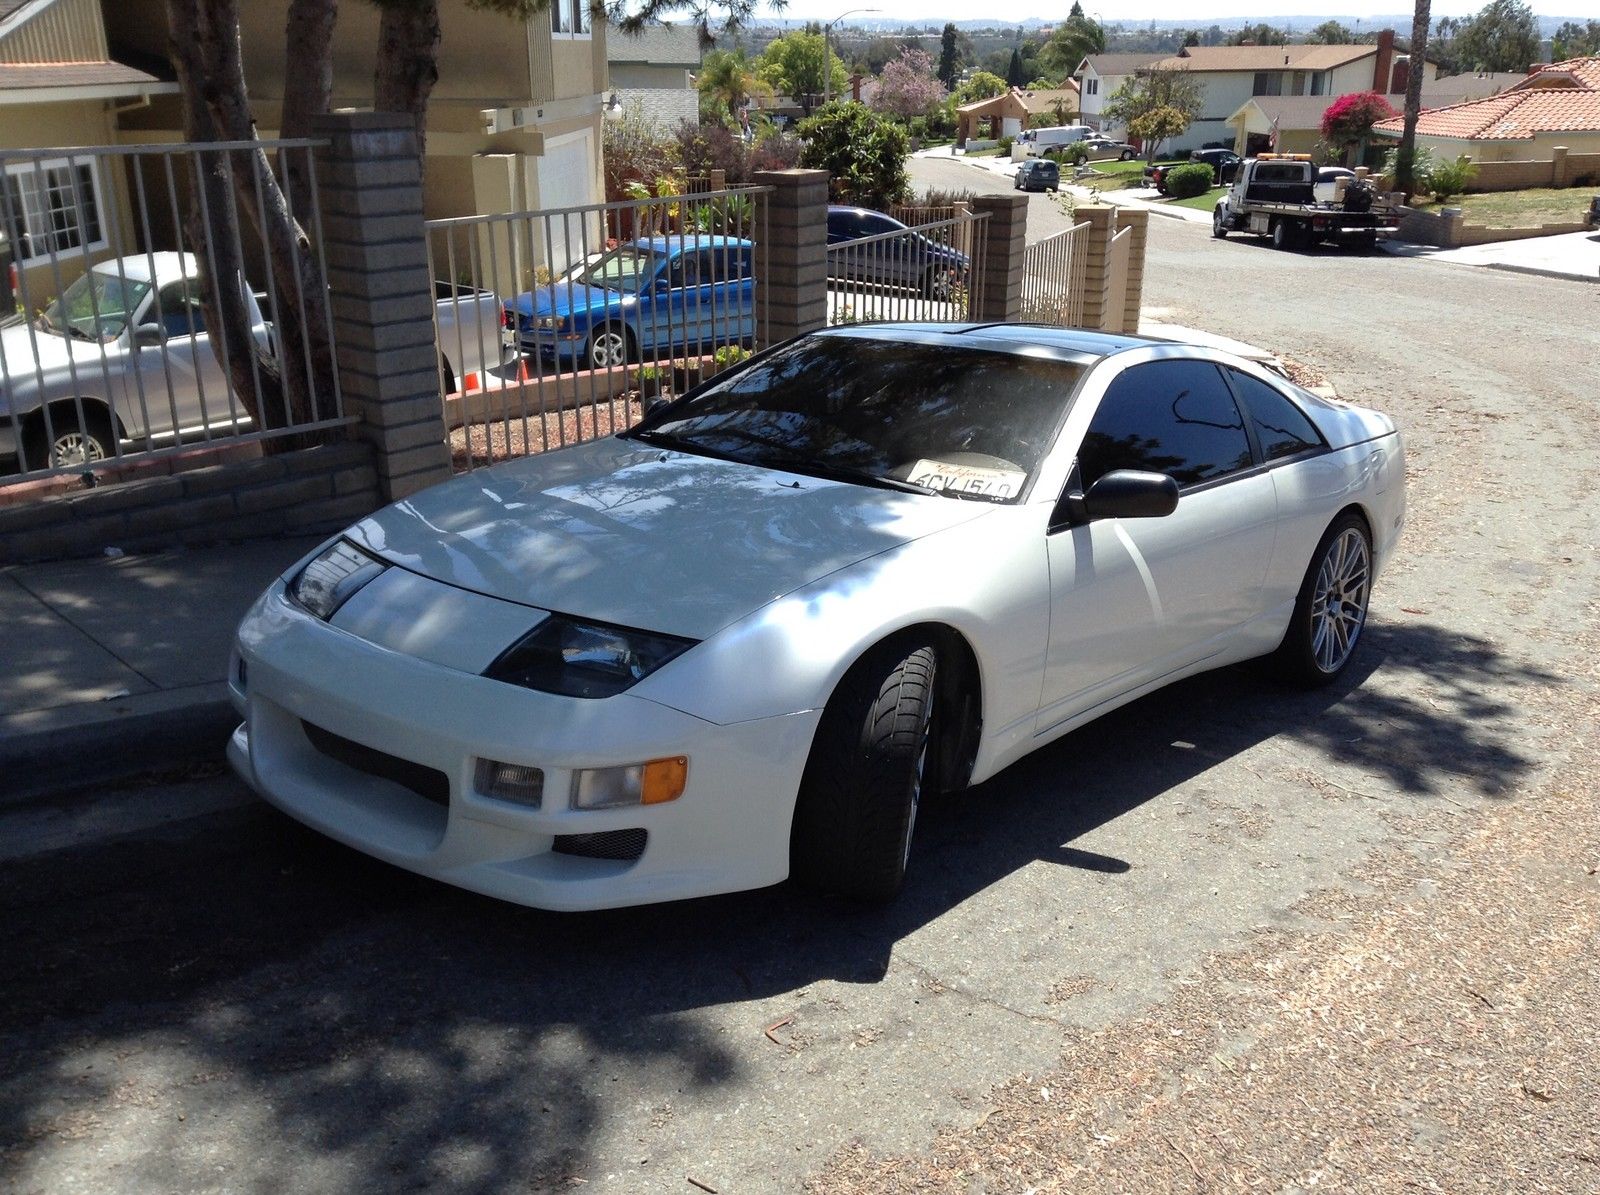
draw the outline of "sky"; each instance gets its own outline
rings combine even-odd
[[[1131,3],[1085,0],[1085,11],[1107,23],[1138,24],[1150,21],[1180,21],[1202,27],[1215,23],[1228,25],[1233,18],[1257,20],[1274,17],[1335,16],[1349,24],[1359,17],[1365,26],[1376,16],[1410,13],[1410,5],[1394,2],[1363,5],[1337,0],[1211,0],[1203,6],[1191,0],[1135,0]],[[881,9],[883,15],[894,19],[933,22],[995,19],[1008,22],[1033,17],[1046,20],[1065,13],[1071,0],[1013,0],[1004,19],[997,15],[994,4],[973,0],[858,0],[859,6]],[[790,6],[779,15],[767,10],[764,15],[793,20],[828,20],[858,5],[848,0],[791,0]],[[1540,16],[1574,16],[1593,7],[1592,0],[1534,0],[1531,7]],[[1481,9],[1485,0],[1433,0],[1432,17],[1468,15]],[[848,17],[845,24],[871,23],[873,13]]]

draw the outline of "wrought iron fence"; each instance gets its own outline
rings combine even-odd
[[[77,471],[211,443],[306,435],[347,423],[334,367],[334,331],[325,291],[306,291],[305,278],[325,277],[313,141],[281,141],[0,151],[0,227],[10,254],[9,281],[16,310],[0,326],[0,482]],[[284,200],[309,239],[279,244],[279,271],[263,223],[251,215],[267,207],[270,190],[294,169],[307,185],[283,188]],[[220,336],[213,320],[228,321]]]
[[[982,243],[982,230],[989,213],[970,213],[905,229],[831,244],[827,248],[827,274],[829,281],[829,325],[890,320],[963,321],[974,317],[973,296],[983,288],[984,255],[974,249]]]
[[[1025,321],[1072,327],[1083,326],[1088,234],[1089,224],[1081,223],[1069,229],[1026,247],[1024,251],[1021,305],[1022,317]]]
[[[753,187],[537,212],[504,213],[428,221],[429,254],[440,302],[436,305],[440,381],[456,466],[462,470],[612,434],[638,421],[648,401],[682,391],[746,355],[764,338],[758,325],[759,245],[764,239],[768,188]]]

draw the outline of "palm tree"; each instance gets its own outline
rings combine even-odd
[[[1416,186],[1413,169],[1415,153],[1415,136],[1421,108],[1421,90],[1426,64],[1425,57],[1431,17],[1431,0],[1416,0],[1410,48],[1401,139],[1396,154],[1396,189],[1404,193],[1409,202]]]
[[[701,95],[712,101],[726,114],[732,114],[753,95],[769,93],[771,89],[756,76],[750,64],[741,51],[714,50],[706,55],[696,81],[697,88]]]

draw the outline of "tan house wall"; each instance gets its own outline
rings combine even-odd
[[[1473,142],[1446,138],[1418,137],[1419,146],[1428,148],[1436,157],[1453,159],[1464,154],[1473,160],[1478,169],[1468,189],[1477,192],[1520,190],[1530,188],[1574,186],[1586,178],[1590,186],[1600,181],[1600,130],[1593,134],[1564,133],[1559,136],[1549,135],[1506,145],[1489,142]],[[1516,157],[1509,156],[1508,150],[1516,151]]]
[[[115,158],[99,158],[97,165],[100,186],[101,220],[107,246],[90,252],[86,263],[84,253],[73,252],[60,255],[55,266],[45,256],[19,265],[30,307],[39,307],[77,277],[87,265],[114,256],[119,247],[124,254],[144,247],[136,239],[127,179],[122,161]],[[77,101],[33,104],[6,109],[0,123],[0,158],[5,149],[30,149],[55,146],[69,147],[110,145],[117,140],[109,101]]]

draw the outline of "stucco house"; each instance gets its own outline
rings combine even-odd
[[[120,60],[111,53],[99,0],[0,0],[0,304],[12,302],[11,271],[61,273],[68,282],[86,265],[114,253],[118,245],[133,243],[126,180],[97,159],[6,155],[6,151],[115,144],[119,112],[177,92],[169,74],[164,77]],[[30,292],[56,293],[54,277],[30,286]]]
[[[1311,152],[1321,137],[1321,119],[1327,108],[1337,97],[1328,95],[1306,96],[1279,95],[1275,96],[1253,96],[1229,117],[1228,123],[1235,130],[1233,146],[1236,152],[1247,155],[1267,149],[1276,133],[1278,150],[1282,152]],[[1433,108],[1486,97],[1501,91],[1524,78],[1521,74],[1478,73],[1428,79],[1422,85],[1423,108]],[[1398,81],[1402,88],[1385,96],[1398,112],[1404,105],[1404,72],[1403,67],[1395,70],[1391,83]]]
[[[1166,143],[1165,149],[1177,154],[1212,145],[1233,147],[1238,132],[1230,120],[1252,98],[1326,97],[1327,102],[1346,93],[1371,90],[1387,93],[1404,90],[1404,72],[1409,69],[1409,56],[1395,54],[1393,30],[1383,30],[1375,44],[1186,47],[1176,55],[1156,60],[1139,69],[1191,71],[1201,84],[1202,109],[1185,134]],[[1424,62],[1424,85],[1437,77],[1437,64]]]
[[[1085,58],[1074,73],[1074,81],[1078,86],[1081,99],[1080,120],[1106,135],[1120,137],[1125,130],[1115,123],[1108,125],[1103,114],[1104,105],[1126,79],[1165,57],[1159,53],[1117,53],[1092,55]]]
[[[1054,89],[1031,89],[1013,88],[999,95],[958,107],[956,145],[963,145],[971,139],[994,140],[1007,136],[1015,137],[1037,117],[1060,123],[1074,123],[1080,97],[1072,80],[1068,87]]]
[[[1535,66],[1511,88],[1489,97],[1424,110],[1417,126],[1417,143],[1445,156],[1470,155],[1475,162],[1551,161],[1558,146],[1574,155],[1600,153],[1600,58],[1594,56]],[[1401,120],[1380,122],[1373,131],[1380,136],[1398,138],[1401,132]]]
[[[694,76],[700,69],[703,53],[699,31],[693,24],[649,26],[634,35],[611,29],[608,40],[610,91],[607,96],[607,112],[636,109],[665,133],[676,129],[681,121],[698,122],[699,108]]]
[[[589,0],[553,0],[549,9],[523,22],[455,2],[440,5],[442,36],[437,82],[429,102],[425,202],[429,217],[569,206],[601,201],[601,131],[608,76],[605,24],[591,19]],[[285,85],[283,5],[259,2],[239,5],[244,70],[259,133],[270,138],[277,133]],[[334,39],[334,107],[370,107],[379,15],[371,3],[342,3]],[[163,0],[117,0],[105,6],[105,26],[111,45],[136,61],[164,62],[168,33]],[[182,120],[176,97],[165,96],[119,117],[117,140],[124,144],[182,141]]]

